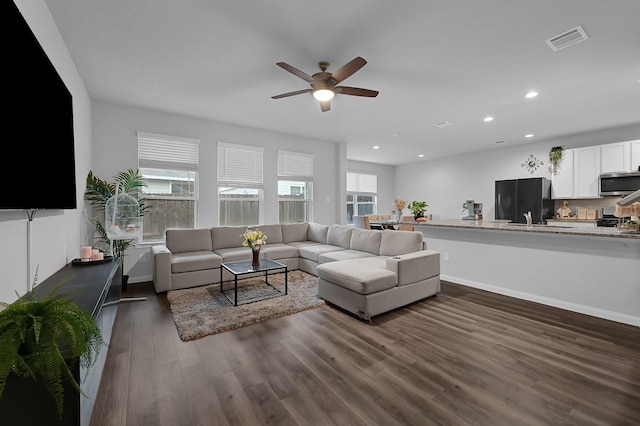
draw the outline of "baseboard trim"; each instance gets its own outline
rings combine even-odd
[[[570,311],[630,325],[640,327],[640,317],[615,312],[583,305],[573,303],[546,297],[524,292],[517,291],[484,283],[479,282],[447,275],[441,275],[441,280],[463,285],[495,293],[543,304]]]

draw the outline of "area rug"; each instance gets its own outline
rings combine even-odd
[[[317,296],[317,277],[298,270],[288,272],[288,295],[282,295],[264,283],[264,276],[238,280],[238,300],[239,306],[235,306],[221,293],[219,283],[195,288],[169,291],[167,296],[175,325],[182,341],[188,341],[291,314],[323,305],[324,301]],[[284,274],[269,275],[269,282],[284,292]],[[224,283],[225,293],[233,299],[233,282]],[[252,301],[263,298],[266,300]]]

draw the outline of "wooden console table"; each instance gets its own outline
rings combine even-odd
[[[70,385],[66,386],[63,419],[58,418],[53,400],[45,390],[31,379],[14,376],[9,376],[0,404],[0,417],[2,424],[26,426],[33,425],[89,425],[94,404],[107,354],[113,326],[118,309],[117,302],[120,298],[122,287],[122,263],[120,258],[114,258],[103,263],[87,265],[74,265],[70,263],[36,286],[36,298],[48,294],[53,287],[65,281],[59,292],[78,292],[71,296],[77,305],[91,313],[96,319],[106,345],[102,347],[93,366],[87,371],[75,363],[74,377],[87,397],[82,396]]]

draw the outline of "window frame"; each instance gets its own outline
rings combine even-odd
[[[179,174],[186,174],[186,181],[193,181],[193,189],[190,195],[173,195],[151,194],[145,193],[143,188],[142,194],[148,205],[152,205],[152,200],[183,201],[192,202],[193,215],[190,220],[196,228],[198,221],[197,213],[199,186],[198,177],[200,139],[189,138],[138,131],[137,135],[138,141],[138,169],[145,183],[149,179],[146,171],[159,170],[165,170]],[[144,224],[141,243],[150,244],[164,241],[164,231],[162,238],[156,238],[144,239]],[[170,186],[172,181],[168,178]],[[148,218],[146,214],[142,219]],[[170,227],[175,225],[165,225]]]
[[[302,210],[306,212],[306,217],[299,218],[298,222],[313,222],[313,175],[314,155],[306,153],[297,152],[282,150],[278,150],[278,157],[277,168],[278,174],[277,181],[278,211],[279,223],[291,223],[285,220],[286,212],[282,212],[283,203],[291,202],[304,204]],[[283,182],[289,182],[303,187],[304,198],[294,199],[285,196],[279,191]],[[297,186],[293,184],[291,187]]]

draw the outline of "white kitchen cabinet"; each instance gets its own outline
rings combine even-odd
[[[574,160],[574,198],[599,198],[600,156],[601,146],[592,146],[590,147],[578,148],[573,150]]]
[[[557,175],[552,176],[552,198],[557,199],[570,198],[574,198],[574,178],[573,149],[568,149],[564,151],[564,158]]]
[[[601,173],[626,172],[631,171],[631,161],[630,157],[631,153],[631,144],[630,140],[625,142],[614,143],[603,145],[602,144],[600,153],[601,157]]]
[[[640,171],[640,140],[633,140],[635,141],[630,141],[631,161],[631,170],[629,171]]]

